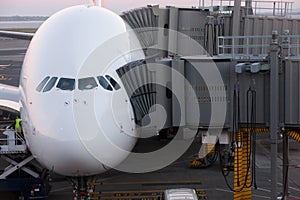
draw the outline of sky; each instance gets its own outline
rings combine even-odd
[[[91,3],[92,0],[0,0],[0,16],[12,16],[16,15],[23,16],[48,16],[66,7],[73,6],[71,5],[86,4]],[[107,8],[119,14],[123,12],[134,8],[139,7],[145,6],[151,4],[158,4],[161,6],[169,5],[174,6],[179,6],[190,7],[199,5],[199,1],[202,2],[202,0],[105,0],[104,5]],[[300,9],[300,0],[286,0],[289,1],[295,1],[293,9]],[[206,3],[211,2],[211,0],[204,0],[208,2]]]
[[[87,4],[92,2],[92,0],[0,0],[0,16],[11,16],[18,15],[22,16],[26,15],[33,16],[39,15],[42,16],[47,16],[52,14],[63,8],[68,7],[74,5],[83,4]],[[105,0],[104,5],[107,8],[119,14],[124,11],[129,10],[133,8],[140,7],[150,4],[171,5],[184,5],[189,7],[198,5],[198,0]]]

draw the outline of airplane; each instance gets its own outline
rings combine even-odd
[[[139,45],[138,39],[134,37],[129,37],[125,34],[130,28],[120,16],[102,7],[91,5],[80,5],[64,9],[48,18],[40,27],[35,34],[1,31],[0,36],[10,37],[31,40],[23,64],[20,79],[20,84],[18,88],[0,84],[0,105],[19,110],[21,115],[24,134],[27,146],[34,157],[43,167],[58,174],[72,178],[76,183],[75,188],[83,188],[87,192],[87,177],[92,177],[118,165],[126,158],[136,143],[138,132],[136,128],[134,112],[127,93],[121,80],[116,70],[131,62],[144,59],[144,54]],[[130,52],[131,44],[135,43],[134,51]]]

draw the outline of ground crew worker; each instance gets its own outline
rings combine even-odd
[[[15,131],[21,135],[22,135],[22,128],[21,121],[22,121],[20,117],[17,117],[15,121]]]

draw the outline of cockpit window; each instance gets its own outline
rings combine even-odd
[[[94,88],[98,86],[98,85],[94,78],[92,77],[88,77],[90,78],[83,78],[78,80],[78,89],[81,90],[89,90]]]
[[[100,84],[104,89],[111,91],[113,90],[111,86],[103,76],[99,76],[97,77]]]
[[[70,91],[74,90],[75,86],[75,79],[64,78],[60,78],[60,79],[56,87],[57,88],[61,89],[62,90],[66,90]]]
[[[52,77],[48,82],[44,89],[43,88],[43,92],[46,92],[51,90],[55,84],[58,78],[56,77]]]
[[[41,92],[41,91],[49,79],[51,77],[48,76],[44,78],[37,87],[36,90],[36,91]]]
[[[109,75],[105,75],[105,76],[110,83],[114,88],[116,90],[120,89],[120,85],[110,76]]]

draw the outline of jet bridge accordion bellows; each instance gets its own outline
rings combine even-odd
[[[127,22],[134,31],[136,34],[143,48],[144,49],[152,46],[156,44],[157,44],[157,34],[158,20],[158,16],[155,16],[155,15],[151,7],[145,7],[147,8],[142,8],[136,9],[126,12],[125,12],[120,15],[123,19],[123,20]]]
[[[154,111],[154,106],[152,106],[156,104],[156,93],[155,76],[155,72],[149,70],[146,64],[146,60],[137,60],[139,61],[134,61],[127,64],[116,70],[117,73],[121,80],[130,99],[133,109],[135,117],[135,122],[139,125],[143,127],[142,120],[145,116]]]

